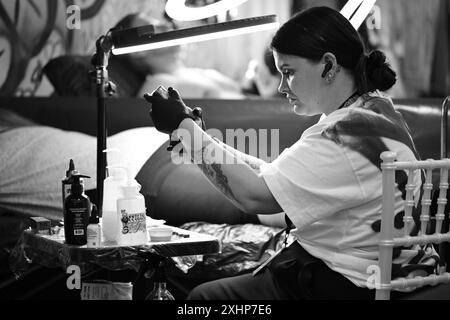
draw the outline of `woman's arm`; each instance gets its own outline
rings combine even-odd
[[[228,151],[243,162],[247,164],[250,168],[254,170],[255,173],[259,175],[260,173],[260,168],[263,164],[267,164],[264,160],[260,159],[239,151],[239,150],[235,149],[228,145],[215,138],[213,138],[221,147]]]
[[[238,207],[246,213],[259,214],[273,214],[281,212],[282,210],[268,188],[264,180],[259,174],[259,169],[264,161],[244,154],[215,140],[200,128],[193,120],[188,118],[182,121],[176,134],[181,141],[184,151],[187,152],[191,160],[198,165],[202,172],[214,186]],[[178,149],[174,148],[175,154]]]

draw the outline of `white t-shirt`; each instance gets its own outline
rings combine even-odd
[[[275,161],[262,167],[261,174],[273,195],[281,207],[296,227],[292,233],[304,248],[312,255],[322,260],[333,270],[342,274],[359,287],[367,287],[368,267],[372,265],[378,265],[378,250],[382,186],[379,154],[388,150],[396,152],[398,161],[416,160],[415,152],[407,146],[410,137],[406,129],[396,124],[403,123],[396,115],[390,100],[380,98],[377,92],[361,97],[349,107],[335,111],[304,132],[300,140],[281,154]],[[400,248],[399,257],[394,257],[393,277],[403,276],[412,271],[417,263],[427,262],[434,265],[436,253],[431,247],[421,248],[426,252],[421,252],[419,246],[408,248]],[[403,211],[403,201],[401,192],[398,188],[395,197],[397,214]],[[421,172],[416,170],[414,178],[417,186],[415,193],[420,192]],[[401,184],[406,175],[399,174],[397,183]],[[396,230],[400,237],[403,233],[403,228]]]

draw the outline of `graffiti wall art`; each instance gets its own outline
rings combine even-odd
[[[51,86],[42,75],[42,69],[49,60],[64,54],[91,54],[96,39],[103,34],[125,15],[132,12],[145,12],[153,16],[160,15],[164,7],[165,0],[134,0],[129,1],[117,0],[0,0],[0,95],[7,96],[46,96],[52,93]]]

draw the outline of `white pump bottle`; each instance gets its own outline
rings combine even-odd
[[[122,185],[123,196],[117,200],[117,217],[120,226],[119,233],[119,245],[124,246],[130,246],[143,245],[148,242],[148,237],[146,225],[146,209],[144,196],[140,193],[141,187],[136,180],[131,177],[130,169],[128,168],[127,172],[128,178],[126,183]]]

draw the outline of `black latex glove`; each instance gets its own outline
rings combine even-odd
[[[164,98],[156,92],[152,95],[147,93],[144,95],[144,99],[151,104],[151,109],[150,114],[157,130],[164,133],[170,134],[177,129],[182,121],[187,118],[192,118],[195,122],[196,118],[192,109],[185,105],[178,92],[174,88],[169,88],[168,90],[169,96],[168,100]]]

